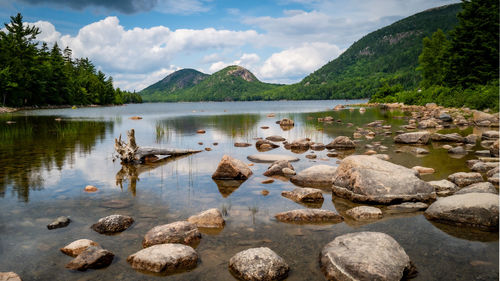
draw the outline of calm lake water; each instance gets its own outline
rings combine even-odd
[[[420,272],[415,280],[498,280],[499,268],[498,233],[487,233],[428,222],[421,212],[402,215],[385,213],[385,217],[375,222],[361,223],[348,220],[339,224],[313,225],[298,225],[276,222],[274,213],[306,207],[279,195],[282,191],[294,189],[293,183],[278,180],[271,184],[260,184],[266,178],[262,174],[270,164],[255,164],[252,168],[254,175],[238,187],[220,187],[210,178],[220,159],[227,154],[249,163],[246,157],[257,152],[256,147],[234,148],[234,142],[255,142],[254,138],[280,135],[290,140],[306,137],[326,144],[339,135],[351,136],[355,129],[375,120],[384,119],[396,130],[407,121],[394,116],[403,116],[403,112],[389,112],[369,108],[363,115],[357,110],[330,111],[336,105],[363,101],[281,101],[277,102],[165,103],[93,108],[26,111],[0,117],[0,271],[15,271],[25,280],[199,280],[234,280],[228,270],[228,261],[234,254],[247,248],[265,246],[271,248],[289,263],[291,271],[287,280],[324,280],[317,261],[322,247],[339,235],[361,231],[379,231],[389,234],[401,244]],[[141,249],[141,242],[145,233],[154,226],[187,219],[191,215],[215,206],[225,213],[226,225],[222,231],[205,233],[197,249],[201,261],[193,271],[167,276],[148,275],[133,270],[126,261],[127,256]],[[114,139],[134,127],[138,145],[145,146],[203,149],[208,147],[212,150],[128,172],[123,170],[119,161],[113,161]],[[365,150],[364,145],[378,140],[388,147],[392,162],[409,167],[418,165],[437,169],[435,174],[423,176],[423,180],[437,180],[459,171],[468,171],[464,161],[474,158],[471,154],[459,159],[452,158],[436,145],[428,145],[429,155],[418,157],[410,153],[394,153],[395,147],[391,136],[378,135],[372,140],[361,139],[356,152],[361,155]],[[113,263],[105,269],[74,272],[63,267],[72,259],[58,250],[67,244],[81,238],[92,239],[116,254]],[[135,220],[133,226],[120,234],[109,236],[96,233],[89,227],[100,218],[112,214],[131,215]],[[312,161],[305,157],[310,151],[296,155],[301,161],[292,164],[297,171],[319,164],[337,166],[339,158],[328,158],[325,150],[317,152],[318,158]],[[337,198],[325,190],[322,208],[343,213],[356,204]],[[65,215],[73,220],[68,227],[52,230],[45,228],[54,218]],[[291,130],[283,131],[275,122],[283,118],[292,118],[296,124]],[[342,123],[317,123],[317,117],[331,116]],[[96,193],[84,193],[83,188],[90,184],[100,188]],[[281,147],[267,153],[294,154]],[[455,130],[464,135],[472,133],[473,129]],[[143,120],[129,120],[134,115],[142,116]],[[196,134],[197,129],[207,130],[205,134]],[[270,112],[277,114],[274,118],[265,117]],[[261,194],[263,189],[270,191],[266,197]]]

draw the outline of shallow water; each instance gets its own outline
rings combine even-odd
[[[403,247],[417,267],[419,273],[415,280],[498,280],[498,233],[487,233],[432,223],[426,220],[421,212],[406,214],[387,214],[377,222],[360,223],[349,220],[339,224],[313,225],[296,225],[277,222],[273,217],[277,212],[307,207],[280,196],[281,191],[294,189],[293,183],[276,180],[273,184],[261,184],[268,164],[255,164],[251,168],[255,174],[237,188],[219,187],[210,177],[224,153],[249,163],[246,157],[257,152],[256,147],[236,148],[234,142],[255,142],[253,138],[280,135],[290,140],[306,137],[326,144],[339,135],[352,136],[355,128],[382,118],[396,130],[406,121],[395,117],[404,113],[369,109],[363,115],[357,110],[327,111],[343,101],[281,101],[277,102],[259,102],[148,104],[93,108],[26,111],[0,117],[0,271],[15,271],[25,280],[146,280],[166,278],[134,271],[126,262],[127,256],[141,249],[142,236],[152,227],[184,219],[208,208],[219,208],[225,214],[226,226],[222,231],[205,233],[197,249],[201,259],[195,270],[168,276],[169,280],[234,280],[227,269],[230,257],[242,250],[253,247],[267,246],[284,258],[292,268],[287,280],[324,280],[319,268],[318,257],[322,247],[338,235],[360,231],[381,231],[394,237]],[[172,147],[202,149],[208,146],[211,150],[138,170],[124,170],[118,161],[113,161],[114,139],[135,128],[137,141],[140,146]],[[378,135],[372,141],[361,138],[356,153],[364,153],[364,144],[379,141],[388,147],[392,162],[409,167],[417,165],[436,168],[436,174],[423,176],[423,180],[439,180],[456,171],[468,171],[464,161],[474,158],[471,154],[459,159],[452,158],[436,145],[428,145],[429,155],[418,157],[408,152],[396,153],[392,138]],[[92,239],[116,254],[113,263],[105,269],[76,272],[63,268],[72,259],[58,250],[65,245],[80,238]],[[136,222],[128,230],[113,236],[100,235],[89,228],[100,218],[115,213],[133,216]],[[325,150],[317,152],[317,160],[304,158],[310,151],[296,155],[301,161],[292,164],[298,171],[316,164],[337,165],[338,158],[328,158]],[[343,213],[355,204],[332,196],[325,190],[322,208]],[[45,225],[61,215],[70,216],[72,221],[68,227],[49,231]],[[284,131],[274,122],[283,118],[292,118],[296,125],[290,130]],[[317,123],[317,117],[332,116],[341,123]],[[100,191],[91,194],[82,191],[88,183],[97,186]],[[281,147],[267,153],[294,154]],[[129,120],[134,115],[142,116],[143,120]],[[206,134],[196,134],[197,129],[206,129]],[[260,193],[264,188],[270,192],[266,197]],[[466,135],[472,130],[454,130]],[[273,111],[276,117],[265,117]]]

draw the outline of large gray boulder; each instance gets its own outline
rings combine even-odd
[[[102,234],[110,234],[124,231],[128,228],[134,223],[134,219],[132,217],[123,215],[114,214],[100,219],[99,218],[98,222],[92,225],[91,228],[95,231]]]
[[[134,269],[155,272],[163,272],[168,273],[175,272],[179,270],[188,270],[196,267],[198,260],[198,255],[194,249],[189,246],[178,244],[162,244],[156,245],[141,250],[131,255],[127,258],[127,262],[129,262]]]
[[[499,199],[498,195],[489,193],[469,193],[465,194],[461,194],[448,197],[442,198],[431,204],[424,214],[427,219],[449,224],[463,226],[471,226],[490,231],[497,231],[499,222]]]
[[[315,165],[304,170],[298,173],[290,179],[291,182],[299,186],[311,187],[326,188],[330,188],[332,184],[332,178],[337,168],[333,166],[325,165]]]
[[[255,281],[260,280],[265,281],[278,280],[282,280],[286,278],[290,269],[286,261],[269,248],[265,247],[258,248],[251,248],[238,253],[229,259],[229,268],[232,274],[240,280],[248,280]]]
[[[262,163],[272,163],[278,161],[284,160],[285,161],[294,162],[299,161],[299,158],[292,156],[289,155],[275,154],[259,153],[261,154],[256,154],[248,156],[247,159],[253,162]]]
[[[386,234],[378,232],[359,232],[342,235],[337,237],[323,248],[320,257],[320,266],[327,280],[392,280],[397,281],[401,280],[415,272],[415,270],[408,256],[402,247],[390,236]]]
[[[383,204],[391,204],[392,202],[411,201],[428,201],[436,198],[434,187],[419,178],[417,172],[411,169],[385,161],[373,156],[359,155],[353,155],[342,160],[333,177],[333,183],[332,190],[334,195],[354,201],[359,202],[367,202]]]
[[[484,181],[480,173],[474,172],[466,173],[468,172],[458,172],[448,176],[448,180],[454,183],[459,187],[463,187],[476,183]]]
[[[252,172],[248,165],[239,160],[229,156],[228,155],[224,155],[219,163],[217,168],[212,177],[213,179],[224,180],[230,179],[231,180],[245,180],[249,178],[252,174]]]
[[[405,133],[398,135],[394,138],[395,143],[414,144],[427,144],[429,143],[431,134],[429,132],[423,131],[419,131],[421,132],[413,132]]]
[[[66,269],[67,268],[75,270],[84,271],[88,269],[97,269],[105,267],[111,264],[114,257],[113,253],[98,246],[90,246],[82,252],[74,259],[66,265]]]
[[[198,243],[201,238],[201,234],[198,229],[195,225],[189,222],[185,221],[179,221],[173,223],[157,226],[148,231],[144,237],[142,244],[144,248],[159,244],[171,243],[175,243],[191,245]]]
[[[496,188],[494,187],[492,183],[488,182],[481,182],[473,184],[472,184],[461,189],[455,193],[456,195],[460,194],[473,193],[488,193],[497,194],[498,192]]]
[[[293,223],[317,223],[324,222],[335,223],[339,223],[343,221],[343,217],[336,213],[328,210],[316,209],[300,209],[296,210],[292,210],[276,214],[275,217],[278,221]]]

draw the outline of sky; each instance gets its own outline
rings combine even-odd
[[[10,16],[21,13],[26,23],[37,26],[42,32],[37,39],[51,45],[57,42],[61,48],[70,47],[74,58],[88,57],[97,68],[113,78],[115,86],[125,90],[139,91],[179,69],[191,68],[210,74],[230,65],[240,65],[248,69],[264,82],[289,84],[297,82],[338,56],[352,44],[367,34],[404,18],[427,9],[457,2],[456,0],[253,0],[96,0],[0,0],[0,19],[2,23],[10,23]]]

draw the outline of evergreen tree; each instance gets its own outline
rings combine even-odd
[[[444,77],[446,70],[449,47],[449,43],[444,32],[440,28],[430,37],[425,37],[423,40],[423,47],[422,52],[418,58],[419,64],[417,70],[421,71],[422,75],[421,87],[427,88],[433,85],[443,85]]]

